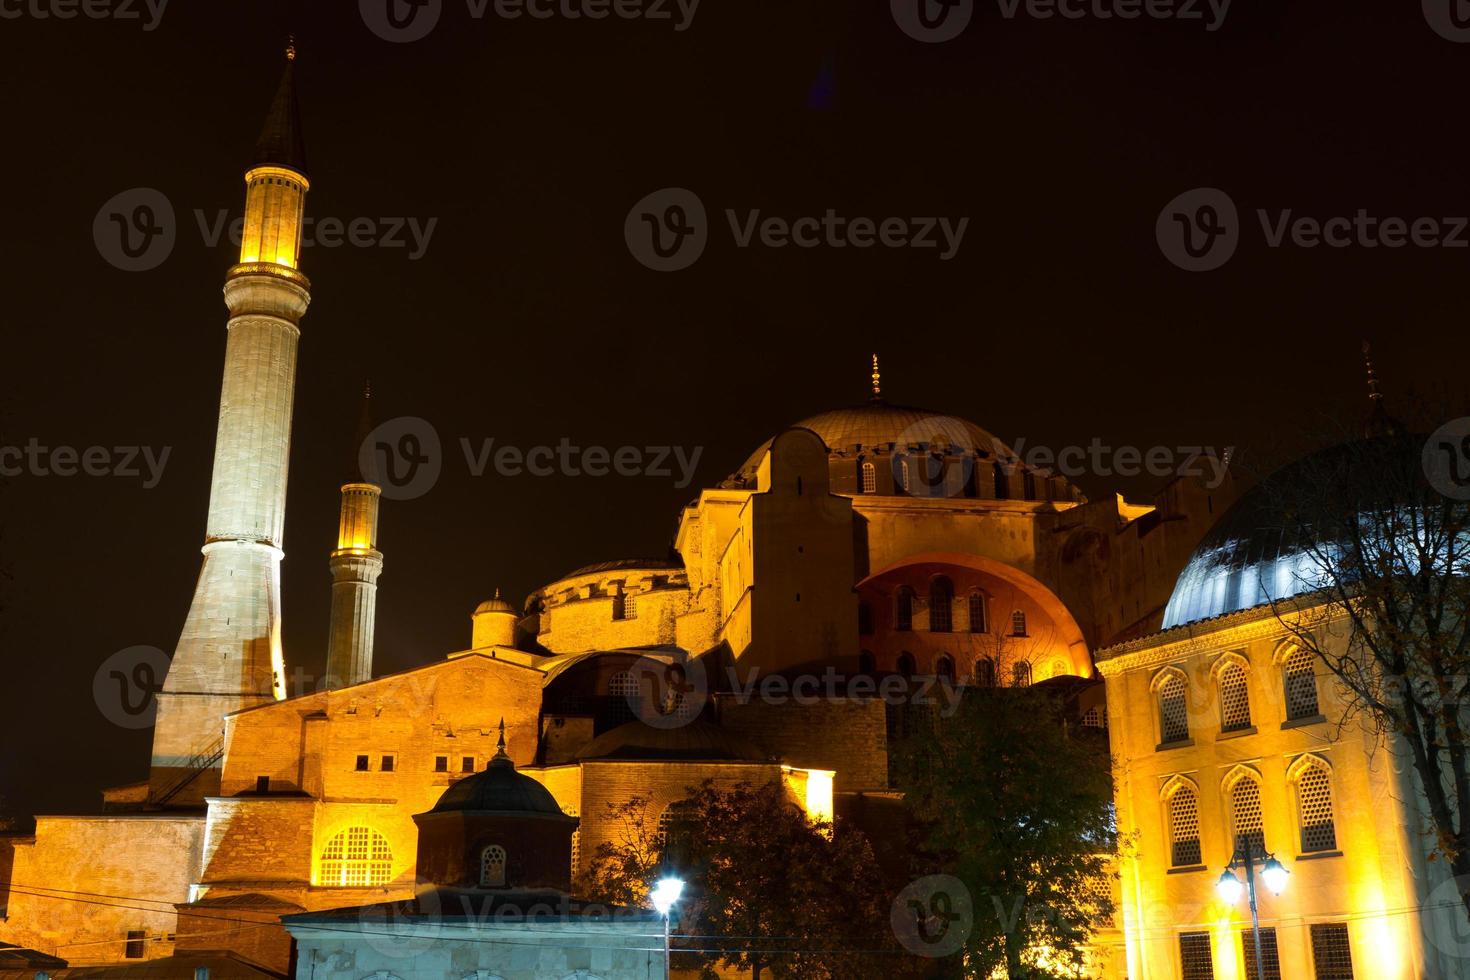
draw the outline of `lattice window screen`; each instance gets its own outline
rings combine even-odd
[[[1251,727],[1251,719],[1246,670],[1237,664],[1232,664],[1220,672],[1219,684],[1222,718],[1222,730],[1226,732],[1239,731]]]
[[[1297,782],[1302,842],[1303,853],[1335,850],[1337,846],[1330,776],[1326,770],[1318,765],[1313,765],[1302,773]]]
[[[1182,678],[1173,674],[1161,687],[1159,691],[1162,742],[1171,742],[1187,738],[1189,733],[1187,716],[1186,693],[1186,686]]]
[[[1265,974],[1265,980],[1282,980],[1275,928],[1260,929],[1261,952]],[[1254,934],[1252,930],[1246,930],[1241,933],[1241,938],[1246,980],[1260,980],[1257,970],[1256,951]]]
[[[1310,925],[1310,936],[1316,980],[1354,980],[1354,976],[1349,938],[1348,927],[1345,923],[1326,923]]]
[[[862,489],[864,493],[872,493],[876,492],[876,476],[874,463],[864,463],[862,467]]]
[[[1287,660],[1284,666],[1284,682],[1289,720],[1313,717],[1320,713],[1317,688],[1313,665],[1313,654],[1304,650],[1297,650]]]
[[[986,617],[986,602],[984,597],[978,593],[972,593],[968,598],[969,614],[969,632],[974,633],[988,633]]]
[[[323,851],[319,876],[319,885],[329,887],[360,887],[386,884],[390,880],[392,857],[390,846],[385,838],[366,827],[352,827],[334,836]]]
[[[1100,706],[1093,706],[1083,715],[1082,723],[1084,727],[1107,728],[1107,718],[1106,711]]]
[[[952,628],[952,608],[953,592],[951,587],[945,582],[936,582],[931,589],[931,602],[929,624],[929,630],[936,632],[950,632]]]
[[[1214,980],[1209,934],[1205,932],[1188,932],[1179,934],[1179,943],[1182,980]]]
[[[1244,777],[1237,781],[1231,792],[1233,829],[1237,849],[1249,854],[1264,854],[1264,840],[1262,810],[1259,785],[1252,778]]]
[[[1198,802],[1195,792],[1187,786],[1177,790],[1170,798],[1168,803],[1170,827],[1172,866],[1177,867],[1187,867],[1200,864],[1202,859],[1199,832]]]

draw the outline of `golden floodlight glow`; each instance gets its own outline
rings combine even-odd
[[[300,250],[304,209],[304,197],[309,188],[309,181],[301,174],[288,168],[261,165],[246,173],[247,195],[241,239],[240,264],[269,263],[297,269]]]

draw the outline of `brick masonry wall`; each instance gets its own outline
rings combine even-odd
[[[835,791],[844,792],[886,789],[888,778],[887,741],[884,704],[880,701],[837,699],[798,704],[793,699],[782,703],[764,700],[757,694],[742,704],[736,695],[717,695],[716,703],[721,725],[733,732],[744,735],[788,765],[805,768],[835,770]]]

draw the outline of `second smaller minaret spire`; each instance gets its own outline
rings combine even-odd
[[[329,562],[333,578],[326,686],[336,688],[371,680],[375,625],[377,581],[383,568],[383,555],[377,548],[381,486],[376,473],[361,470],[361,447],[374,427],[370,386],[365,386],[354,451],[346,481],[342,484],[338,542]]]

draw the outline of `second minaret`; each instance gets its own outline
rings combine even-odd
[[[377,583],[383,567],[383,555],[377,548],[381,486],[371,467],[361,466],[362,447],[372,430],[371,391],[364,391],[362,410],[348,482],[342,484],[338,542],[329,560],[333,581],[328,647],[326,687],[338,688],[367,681],[372,675]]]

